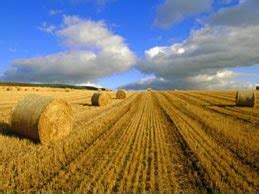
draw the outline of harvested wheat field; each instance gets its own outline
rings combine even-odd
[[[255,192],[259,190],[259,106],[253,108],[245,107],[236,107],[235,103],[236,91],[216,91],[212,92],[198,91],[157,91],[127,92],[127,99],[121,100],[116,98],[116,92],[110,92],[113,102],[103,107],[91,106],[91,98],[95,91],[72,90],[41,88],[37,91],[30,88],[18,90],[0,90],[0,120],[1,124],[0,145],[0,191],[29,191],[102,192],[106,191],[123,192],[151,191],[170,192],[216,191],[225,192]],[[69,135],[59,140],[47,145],[40,144],[14,134],[9,129],[10,113],[17,102],[27,94],[35,94],[45,96],[49,96],[67,101],[72,108],[73,128]],[[257,92],[257,105],[259,101],[259,92]]]

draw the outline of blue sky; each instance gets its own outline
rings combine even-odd
[[[259,82],[258,58],[248,53],[256,53],[258,45],[250,39],[256,34],[258,21],[252,10],[259,7],[255,0],[247,0],[242,3],[237,0],[197,0],[195,4],[184,0],[151,0],[147,1],[123,0],[28,0],[24,1],[14,0],[2,2],[0,8],[1,24],[0,37],[0,79],[6,81],[37,82],[80,84],[92,84],[112,88],[124,87],[131,89],[141,89],[148,87],[167,89],[230,89],[238,87],[252,87]],[[234,32],[238,32],[235,38],[230,43],[237,44],[241,47],[228,53],[230,48],[225,43]],[[245,37],[235,22],[245,26],[250,36]],[[248,22],[234,19],[242,17],[252,18],[254,22]],[[251,10],[251,14],[246,16],[247,10]],[[96,37],[91,29],[95,29]],[[113,49],[109,45],[115,45]],[[214,53],[208,53],[211,49]],[[215,52],[218,56],[212,56]],[[221,55],[228,52],[226,56]],[[206,60],[203,59],[206,53]],[[216,37],[208,36],[212,34]],[[222,43],[218,45],[222,38]]]

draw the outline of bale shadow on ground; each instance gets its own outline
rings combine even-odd
[[[210,104],[208,105],[203,105],[206,107],[215,106],[224,108],[231,107],[236,107],[236,105],[234,104]]]
[[[79,103],[79,105],[84,106],[92,107],[95,106],[90,103]]]
[[[6,136],[13,136],[11,137],[16,136],[18,136],[16,134],[11,131],[10,126],[8,123],[0,122],[0,134]]]
[[[2,135],[8,137],[17,138],[21,140],[23,140],[21,139],[27,140],[35,144],[39,144],[40,143],[39,141],[35,141],[28,138],[22,136],[12,131],[11,128],[10,124],[4,122],[0,122],[0,135]]]

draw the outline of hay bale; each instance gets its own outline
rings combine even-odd
[[[152,91],[152,88],[147,88],[147,91]]]
[[[256,86],[256,90],[259,90],[259,86]]]
[[[102,93],[98,92],[99,93],[94,93],[94,94],[91,99],[92,105],[95,106],[105,106],[111,103],[112,102],[112,98],[111,98],[110,94],[106,93]]]
[[[121,90],[123,89],[119,90],[118,90],[116,94],[116,98],[119,99],[123,99],[127,98],[127,94],[126,90]]]
[[[5,89],[7,90],[5,91],[12,91],[13,89],[14,88],[9,87]]]
[[[237,91],[236,96],[236,106],[243,107],[254,107],[256,103],[256,97],[255,92],[251,91]]]
[[[68,89],[65,89],[65,92],[70,92],[70,89],[66,88]]]
[[[64,137],[68,135],[72,129],[72,109],[69,104],[62,100],[58,100],[51,97],[44,97],[36,95],[28,95],[18,103],[12,112],[11,119],[11,130],[16,133],[20,135],[25,137],[30,138],[35,141],[40,142],[44,144],[55,141]]]

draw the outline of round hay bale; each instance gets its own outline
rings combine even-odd
[[[256,90],[259,90],[259,86],[256,86]]]
[[[70,105],[64,101],[55,99],[51,97],[44,97],[36,95],[28,95],[18,103],[12,112],[11,119],[11,130],[20,135],[25,137],[30,138],[35,141],[40,142],[44,144],[55,141],[69,135],[72,129],[72,109]]]
[[[126,90],[121,90],[123,89],[119,90],[118,90],[116,94],[116,98],[119,99],[123,99],[127,98],[127,94]]]
[[[256,103],[256,97],[255,92],[251,91],[237,91],[236,96],[236,106],[243,107],[254,107]]]
[[[152,88],[147,88],[147,91],[152,91]]]
[[[99,93],[94,93],[94,94],[91,99],[92,105],[95,106],[105,106],[111,103],[112,101],[112,100],[111,96],[107,93],[103,93],[97,92]]]
[[[10,87],[6,88],[6,91],[10,91],[14,90]]]

